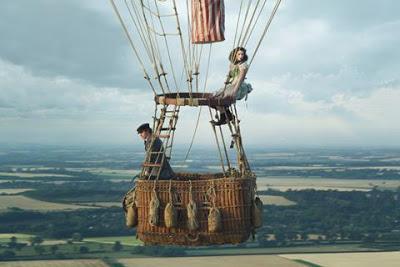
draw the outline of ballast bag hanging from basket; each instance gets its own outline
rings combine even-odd
[[[189,230],[192,231],[196,230],[199,228],[199,224],[197,220],[197,206],[193,199],[192,190],[192,184],[190,180],[189,197],[189,201],[187,205],[187,225]]]
[[[221,214],[220,210],[216,207],[216,200],[217,196],[216,195],[214,182],[213,180],[211,188],[207,192],[210,197],[211,202],[212,206],[209,211],[208,218],[208,231],[213,233],[218,232],[222,229],[222,223]]]
[[[130,228],[136,227],[138,223],[138,213],[136,205],[136,194],[135,189],[131,189],[125,196],[123,200],[123,208],[125,212],[126,224],[127,227]]]
[[[218,232],[221,230],[222,226],[221,214],[218,208],[214,207],[211,207],[208,217],[208,231],[214,233],[214,232]]]
[[[192,0],[191,14],[192,14],[191,24],[192,28],[192,44],[200,44],[216,42],[224,41],[225,39],[224,35],[225,27],[225,9],[223,0]]]
[[[263,222],[263,217],[262,219],[263,211],[263,204],[260,198],[258,197],[257,197],[253,200],[252,209],[252,216],[253,226],[254,228],[258,228],[262,226]]]
[[[157,196],[157,194],[155,190],[155,185],[154,183],[154,188],[152,194],[152,196],[149,207],[149,215],[148,220],[150,225],[155,226],[157,226],[159,222],[159,210],[160,202]]]
[[[168,228],[172,228],[176,227],[177,223],[177,213],[176,209],[173,204],[171,187],[172,181],[173,180],[170,180],[169,189],[169,201],[166,206],[164,212],[164,216],[165,226]]]

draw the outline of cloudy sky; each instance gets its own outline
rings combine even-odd
[[[372,1],[343,0],[333,1],[305,0],[284,0],[247,77],[254,89],[247,102],[238,103],[245,144],[253,145],[294,147],[321,146],[400,146],[400,34],[400,2],[393,0]],[[151,120],[153,113],[153,95],[143,80],[140,69],[108,0],[0,0],[0,143],[99,144],[135,144],[139,142],[134,131],[139,123]],[[227,66],[226,56],[232,44],[227,41],[215,45],[209,83],[211,92],[223,81]],[[190,142],[198,110],[185,108],[181,118],[177,142],[183,144]],[[213,145],[207,110],[204,109],[195,143],[199,145]],[[227,39],[232,39],[235,19],[227,18]],[[226,0],[227,14],[235,14],[236,7],[228,4],[234,0]]]

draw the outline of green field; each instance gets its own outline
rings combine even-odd
[[[122,245],[131,246],[135,246],[144,244],[140,240],[136,239],[134,235],[130,236],[121,236],[105,237],[101,237],[85,238],[84,241],[87,242],[91,242],[107,244],[113,244],[117,241],[120,241]]]
[[[0,262],[0,267],[108,267],[108,265],[104,263],[104,262],[100,260],[83,259],[81,260],[54,260],[32,261],[16,261],[4,262]]]
[[[281,267],[297,267],[305,265],[278,256],[270,255],[254,255],[252,256],[222,256],[214,257],[210,256],[200,257],[181,257],[159,258],[155,257],[151,258],[119,259],[119,262],[123,264],[127,267],[158,267],[162,266],[175,267],[223,267],[227,266],[248,267],[264,267],[268,266]]]
[[[297,259],[309,262],[323,266],[344,267],[374,267],[379,266],[392,267],[399,266],[400,260],[400,252],[398,251],[396,252],[375,252],[353,253],[323,253],[295,254],[291,254],[279,255],[282,257],[293,260]]]
[[[27,234],[15,233],[1,233],[0,236],[0,243],[6,243],[10,242],[10,238],[12,237],[16,237],[18,241],[18,242],[22,242],[26,243],[29,242],[29,238],[33,237],[34,235]]]
[[[17,208],[26,210],[45,211],[69,210],[83,209],[92,208],[96,208],[94,207],[82,206],[76,205],[56,203],[43,201],[38,200],[19,195],[2,195],[0,198],[0,212],[4,212],[11,208]]]
[[[273,189],[282,191],[286,191],[290,189],[295,190],[313,189],[318,190],[327,190],[350,191],[354,190],[361,191],[367,191],[372,190],[375,186],[379,189],[386,189],[393,190],[397,189],[400,185],[400,180],[392,180],[350,179],[340,179],[318,178],[311,178],[289,177],[291,176],[283,177],[274,177],[257,177],[257,186],[258,190],[262,190]]]

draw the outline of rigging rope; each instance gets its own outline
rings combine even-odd
[[[157,39],[157,35],[153,33],[154,35],[153,39],[154,38],[156,50],[158,58],[159,64],[161,71],[160,75],[163,76],[165,84],[167,88],[167,90],[170,94],[170,90],[167,78],[166,77],[166,73],[163,66],[160,50]],[[152,22],[152,27],[155,28],[153,15],[152,17],[150,14],[151,24]],[[150,5],[150,0],[147,0],[149,7]]]
[[[263,4],[254,23],[249,35],[249,36],[245,42],[244,47],[246,47],[249,40],[253,33],[256,26],[261,14],[265,7],[267,2],[267,0],[264,0]]]
[[[242,26],[242,28],[240,32],[240,35],[237,41],[239,41],[235,44],[234,48],[235,47],[239,46],[240,40],[242,39],[242,35],[244,31],[245,26],[247,19],[249,11],[251,6],[252,0],[249,0],[245,15],[244,20]]]
[[[251,15],[250,21],[249,22],[242,40],[240,42],[240,46],[243,46],[244,40],[245,40],[247,35],[249,32],[250,27],[252,23],[258,6],[260,2],[260,0],[257,0],[257,2]]]
[[[146,26],[146,30],[148,37],[149,42],[151,50],[151,55],[152,55],[151,59],[153,67],[153,69],[156,75],[156,77],[155,77],[158,82],[163,94],[165,94],[165,91],[162,83],[160,77],[160,72],[158,68],[158,65],[159,59],[156,58],[157,55],[156,54],[155,48],[153,43],[154,41],[152,38],[151,33],[150,35],[149,25],[145,12],[145,10],[143,6],[143,0],[140,1],[141,5],[141,9],[144,21]]]
[[[159,9],[157,2],[157,0],[154,0],[157,11],[159,21],[160,25],[161,28],[164,35],[164,42],[167,49],[168,60],[169,60],[170,65],[174,82],[176,90],[177,88],[178,90],[178,85],[175,72],[172,61],[169,45],[166,37],[165,34],[164,26],[161,19]],[[178,95],[179,97],[179,94]]]
[[[191,83],[192,79],[190,71],[188,67],[187,56],[187,52],[186,54],[184,42],[182,34],[180,22],[177,9],[176,0],[173,0],[173,7],[175,14],[177,24],[177,28],[179,35],[180,38],[181,48],[183,56],[184,68],[186,72],[188,84],[188,89],[190,97],[192,98],[192,85]]]
[[[128,4],[127,0],[124,0],[125,4],[130,15],[131,20],[132,20],[135,27],[137,31],[141,41],[144,46],[145,49],[148,56],[150,57],[150,53],[149,48],[146,44],[145,39],[144,41],[145,37],[144,34],[139,24],[139,20],[137,23],[133,16],[132,12]],[[132,0],[131,3],[133,6]]]
[[[110,1],[115,12],[119,20],[122,27],[123,27],[124,31],[132,49],[133,49],[134,53],[135,54],[144,74],[145,79],[148,81],[151,88],[155,95],[156,93],[155,89],[154,87],[145,68],[143,63],[135,46],[133,42],[126,26],[116,6],[114,2],[114,0],[110,0]]]
[[[267,32],[272,21],[281,2],[281,0],[277,0],[277,1],[272,12],[268,21],[265,27],[261,37],[257,45],[249,64],[248,65],[249,69],[254,59],[256,54],[257,54],[259,48]]]
[[[202,110],[202,106],[200,106],[197,118],[195,129],[193,133],[190,145],[186,154],[184,161],[186,161],[187,160],[192,148],[194,141],[199,125]],[[204,84],[203,93],[204,95],[207,86],[209,71],[210,62],[211,58],[212,47],[212,43],[210,43],[209,49],[209,53],[207,62],[206,73]]]

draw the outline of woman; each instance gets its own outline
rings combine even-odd
[[[249,84],[244,82],[248,68],[247,61],[248,57],[246,53],[246,49],[242,47],[237,47],[232,50],[229,56],[230,64],[229,69],[229,73],[227,79],[225,83],[225,87],[215,92],[211,98],[214,100],[220,100],[229,99],[233,102],[246,98],[247,100],[247,96],[252,90],[252,86]],[[217,106],[213,107],[220,111],[220,119],[214,124],[219,125],[227,123],[227,116],[230,122],[233,118],[233,116],[229,110],[228,106]]]

